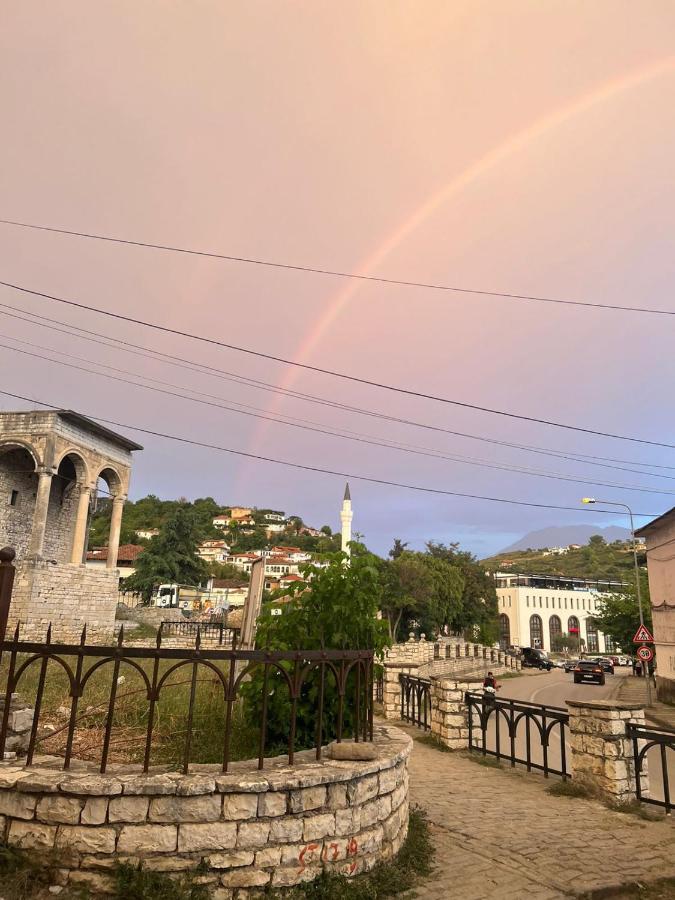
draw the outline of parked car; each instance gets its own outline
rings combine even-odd
[[[566,673],[570,673],[574,670],[578,663],[578,659],[566,660],[563,667]]]
[[[605,685],[605,673],[602,667],[595,660],[579,660],[573,671],[574,679],[574,684],[589,682],[595,682],[601,685]]]
[[[609,657],[598,657],[594,658],[591,658],[590,662],[594,662],[601,666],[603,671],[613,675],[614,673],[614,665]]]
[[[522,666],[525,668],[535,668],[549,671],[553,668],[553,664],[544,651],[533,648],[523,648],[522,653]]]
[[[617,658],[619,659],[618,666],[632,666],[632,659],[628,656],[622,655]]]

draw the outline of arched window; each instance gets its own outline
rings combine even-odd
[[[576,616],[570,616],[568,620],[568,631],[570,638],[577,639],[580,643],[581,639],[581,636],[579,620]]]
[[[556,615],[550,616],[549,623],[550,647],[552,651],[560,650],[560,639],[562,632],[562,626],[560,618]]]
[[[501,614],[499,617],[499,641],[501,649],[506,650],[510,645],[510,622],[509,617],[505,614]]]
[[[530,644],[532,648],[536,648],[543,649],[543,635],[542,620],[539,615],[536,614],[531,616],[530,621]]]
[[[594,653],[599,652],[599,643],[597,626],[593,619],[589,618],[586,623],[587,639],[587,648],[589,652]]]

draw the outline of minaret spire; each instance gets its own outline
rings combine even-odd
[[[349,484],[347,483],[345,489],[343,501],[340,516],[342,529],[341,532],[341,550],[349,556],[351,555],[350,543],[352,538],[351,524],[353,516]]]

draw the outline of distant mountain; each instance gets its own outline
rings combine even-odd
[[[631,536],[628,529],[617,526],[609,526],[605,528],[583,524],[564,526],[552,526],[527,533],[523,537],[500,552],[502,553],[550,547],[565,547],[571,544],[586,545],[591,535],[601,535],[607,543],[619,540],[626,540]]]

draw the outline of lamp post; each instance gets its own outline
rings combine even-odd
[[[585,504],[591,504],[600,503],[606,505],[618,506],[626,510],[629,514],[631,535],[634,566],[640,625],[644,627],[644,619],[641,592],[634,524],[632,509],[627,504],[620,502],[603,500],[589,497],[584,497],[581,502]],[[651,706],[651,684],[649,676],[649,666],[646,662],[643,666],[644,676],[646,680],[647,692],[647,705]]]

